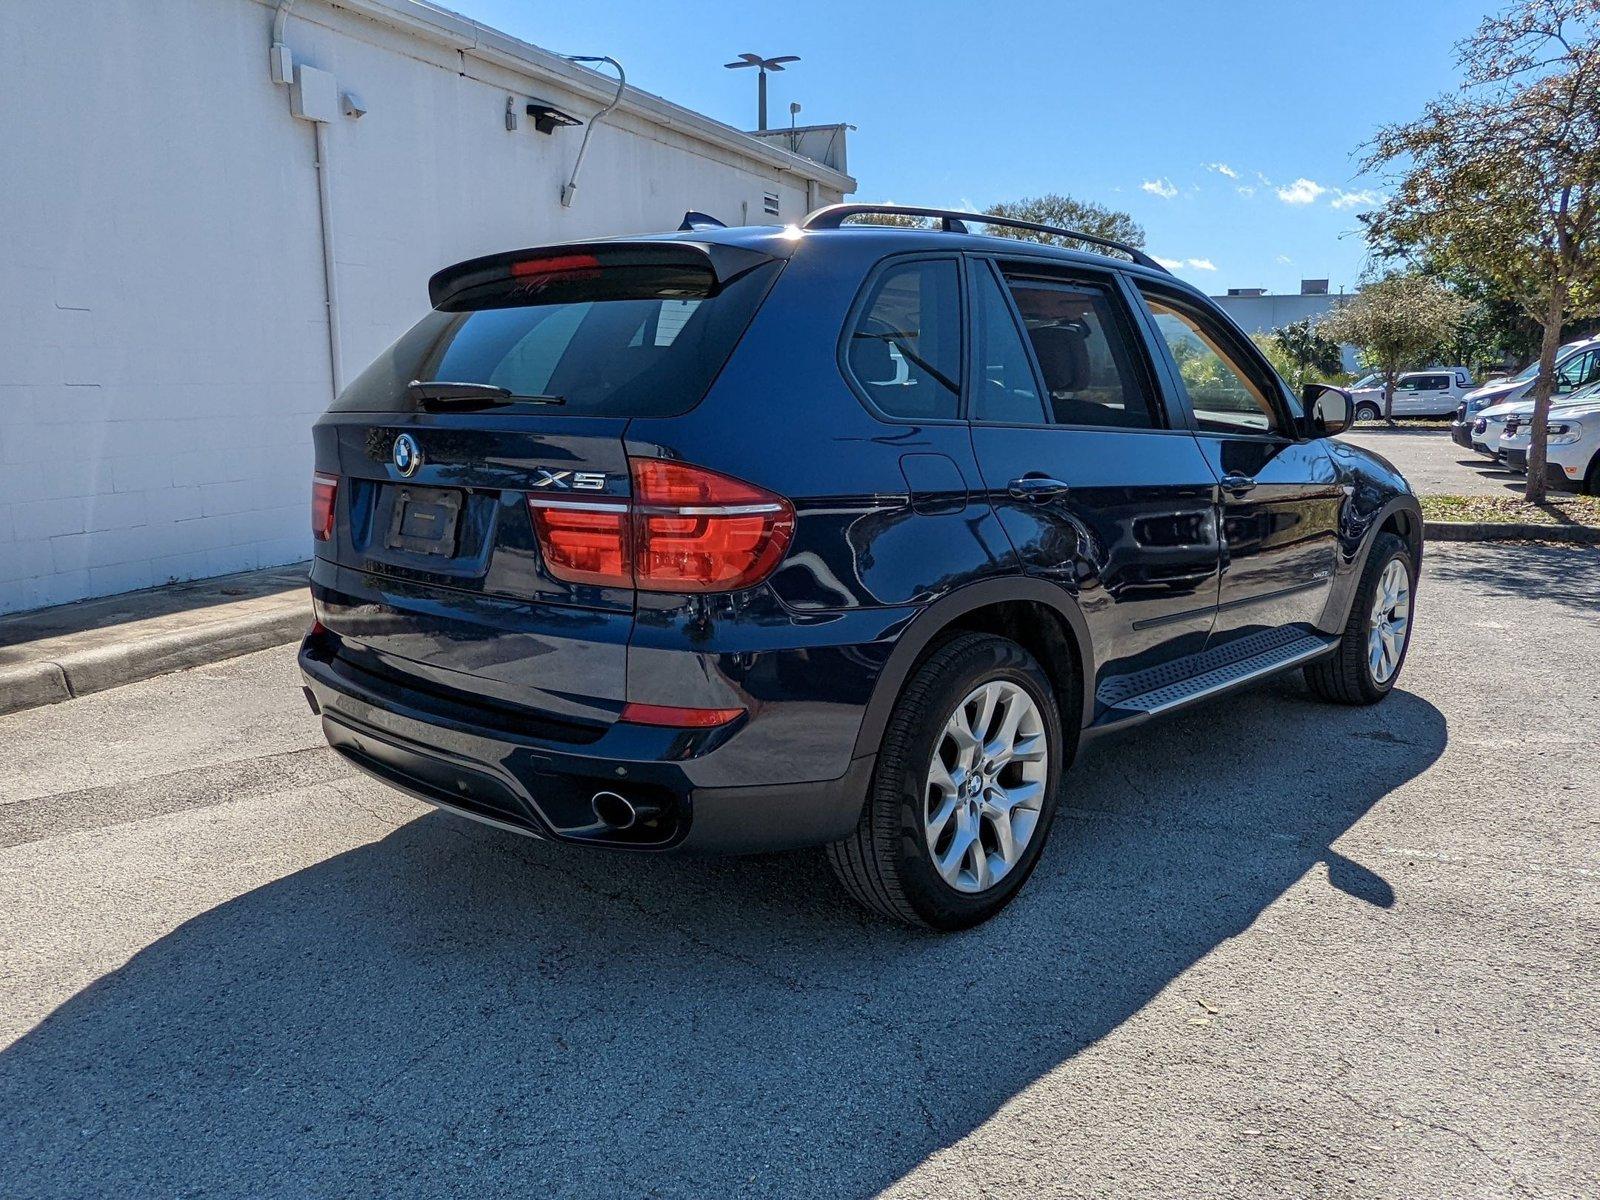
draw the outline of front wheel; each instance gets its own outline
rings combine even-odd
[[[1061,722],[1053,687],[1039,663],[1021,646],[1000,636],[962,633],[935,650],[915,671],[899,697],[883,741],[869,796],[855,832],[827,849],[830,865],[849,893],[869,910],[906,923],[944,930],[966,928],[997,914],[1023,885],[1042,852],[1054,813],[1063,757]]]
[[[1416,568],[1406,543],[1393,534],[1380,533],[1371,546],[1347,623],[1334,653],[1304,667],[1304,677],[1312,692],[1323,700],[1353,705],[1369,705],[1383,699],[1395,685],[1410,643]]]
[[[1382,410],[1376,405],[1370,402],[1361,402],[1355,408],[1355,420],[1359,422],[1370,422],[1379,420],[1382,416]]]

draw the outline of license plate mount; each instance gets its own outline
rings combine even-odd
[[[450,557],[455,555],[462,494],[454,490],[402,486],[395,489],[385,545],[388,549],[431,556]]]

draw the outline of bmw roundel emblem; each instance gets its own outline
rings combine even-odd
[[[409,434],[402,433],[395,440],[392,451],[393,463],[402,476],[409,477],[414,474],[423,461],[422,453],[414,438]]]

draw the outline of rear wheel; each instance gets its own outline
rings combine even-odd
[[[1380,533],[1371,547],[1347,624],[1334,653],[1304,667],[1305,680],[1313,693],[1326,701],[1355,705],[1375,704],[1391,691],[1399,675],[1409,644],[1416,570],[1406,543],[1393,534]]]
[[[905,923],[945,930],[965,928],[992,917],[1018,892],[1039,859],[1054,815],[1063,755],[1059,712],[1051,682],[1033,656],[1015,642],[988,634],[961,634],[934,651],[913,674],[898,699],[881,747],[871,791],[855,832],[827,850],[831,867],[852,896],[870,910]]]

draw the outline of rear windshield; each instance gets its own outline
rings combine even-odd
[[[339,395],[332,411],[369,412],[415,411],[419,403],[406,390],[411,381],[489,384],[523,397],[559,398],[560,404],[539,403],[541,414],[581,416],[671,416],[687,411],[703,397],[761,303],[782,263],[761,264],[717,289],[705,274],[703,283],[687,287],[681,276],[671,281],[643,273],[621,287],[613,270],[601,271],[592,284],[496,295],[474,293],[469,306],[434,310],[381,355]]]

